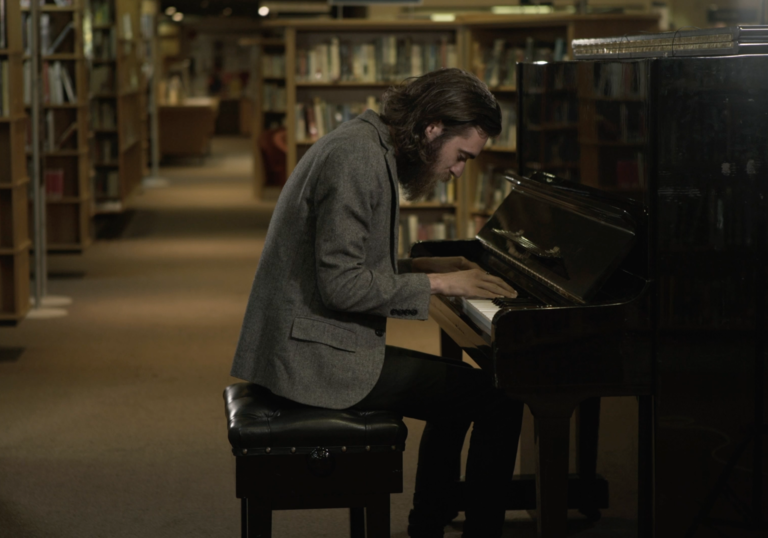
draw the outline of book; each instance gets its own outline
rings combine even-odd
[[[52,110],[47,110],[45,116],[45,121],[46,129],[44,143],[44,151],[50,152],[55,150],[55,120],[54,115]]]
[[[74,134],[77,130],[78,125],[76,121],[70,124],[62,133],[59,137],[57,144],[57,148],[61,148],[65,146],[65,145]]]
[[[61,169],[46,169],[44,173],[44,178],[46,193],[46,197],[50,200],[57,200],[62,198],[64,193],[64,171]]]
[[[6,0],[0,0],[0,49],[3,49],[7,47],[6,26]]]
[[[23,93],[23,101],[26,106],[31,105],[32,97],[32,66],[30,61],[25,61],[23,64],[23,80],[24,84]]]
[[[130,13],[124,13],[122,19],[122,38],[128,40],[133,39],[132,24]]]
[[[39,18],[40,22],[40,33],[39,37],[40,41],[40,51],[47,51],[50,47],[50,15],[46,13],[42,13]],[[31,38],[31,31],[30,36]]]
[[[10,86],[9,63],[8,61],[0,61],[0,116],[9,116],[11,112],[10,105],[10,92],[11,94]]]
[[[65,26],[50,46],[46,50],[45,54],[49,55],[54,54],[57,49],[61,44],[67,36],[69,32],[73,31],[74,27],[74,21],[71,21],[65,25]]]
[[[64,92],[66,93],[67,99],[70,103],[77,103],[77,98],[76,94],[74,90],[73,83],[69,74],[68,70],[58,62],[59,64],[59,72]],[[63,94],[62,96],[62,103],[63,101]]]

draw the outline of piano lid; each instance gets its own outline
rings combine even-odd
[[[505,179],[511,183],[511,192],[476,236],[483,246],[502,258],[522,272],[576,303],[583,304],[591,299],[604,281],[618,266],[631,249],[635,239],[633,220],[623,209],[598,201],[565,196],[555,187],[510,173]]]

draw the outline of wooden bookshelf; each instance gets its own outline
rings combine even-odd
[[[29,181],[26,163],[25,147],[27,123],[23,101],[23,58],[20,3],[11,1],[4,4],[5,13],[0,18],[5,26],[5,42],[0,44],[0,93],[3,97],[0,101],[0,324],[16,324],[25,317],[30,307],[30,267],[29,252],[31,243],[28,222],[28,195]],[[3,70],[7,70],[7,77],[3,77]]]
[[[143,77],[141,71],[140,3],[130,0],[90,0],[93,17],[93,65],[91,73],[91,124],[94,135],[92,142],[92,155],[94,163],[93,187],[94,209],[97,214],[118,212],[124,209],[128,199],[141,183],[146,163],[146,107]]]
[[[41,7],[41,33],[46,26],[51,47],[58,42],[54,50],[45,50],[45,43],[41,43],[40,57],[41,75],[44,87],[41,110],[42,173],[46,191],[46,228],[47,250],[51,252],[82,252],[91,244],[92,198],[90,188],[90,174],[88,104],[89,86],[88,63],[86,56],[86,0],[73,0],[71,6],[57,7],[52,1]],[[30,15],[28,8],[22,8],[22,27],[28,28],[26,20]],[[25,88],[25,97],[28,113],[32,114],[28,101],[32,91]],[[25,54],[29,52],[29,44],[25,43]],[[25,63],[29,62],[29,56],[25,55]],[[29,146],[26,153],[31,154]]]
[[[469,162],[465,174],[459,220],[466,228],[465,235],[470,238],[492,213],[509,189],[502,175],[507,170],[517,171],[519,158],[517,151],[516,123],[518,91],[514,61],[551,61],[571,58],[572,53],[570,45],[573,39],[640,33],[646,31],[658,31],[658,19],[657,15],[576,15],[566,16],[553,14],[504,16],[465,15],[460,18],[464,26],[466,68],[485,81],[500,103],[505,123],[505,131],[499,139],[490,141],[477,160]],[[577,88],[574,80],[564,82],[560,90],[549,95],[540,95],[543,110],[552,100],[571,101],[574,120],[551,121],[544,119],[535,133],[538,143],[535,159],[528,163],[529,168],[539,168],[578,180],[580,162],[563,158],[553,159],[550,149],[565,137],[577,138],[579,133]],[[535,89],[527,88],[529,94],[536,93]],[[592,157],[589,165],[596,166]]]
[[[462,67],[463,35],[458,24],[423,21],[392,21],[348,20],[344,21],[294,21],[265,23],[266,29],[282,28],[284,32],[286,65],[286,100],[285,115],[288,175],[317,138],[331,131],[340,123],[356,116],[369,107],[378,112],[381,96],[388,87],[410,76],[422,74],[439,67]],[[456,238],[457,184],[439,185],[432,199],[420,204],[403,204],[400,226],[401,243],[399,247],[401,255],[406,255],[411,243],[421,238]],[[383,49],[390,52],[389,61],[372,61]],[[331,59],[327,67],[318,59],[324,57],[327,50]]]
[[[657,30],[657,15],[593,15],[587,16],[550,14],[510,16],[490,15],[462,15],[452,23],[436,23],[418,20],[404,21],[345,20],[339,21],[300,20],[281,22],[265,22],[266,31],[284,30],[286,61],[286,86],[287,174],[291,172],[298,161],[317,139],[314,132],[301,132],[299,105],[319,102],[334,105],[372,103],[392,84],[403,78],[401,74],[356,78],[347,72],[337,76],[308,76],[303,65],[309,61],[305,52],[322,45],[334,46],[371,44],[386,36],[394,36],[395,48],[405,42],[422,45],[437,40],[456,46],[456,66],[475,72],[486,81],[500,103],[506,124],[504,133],[490,142],[477,160],[469,162],[465,172],[453,189],[455,198],[450,203],[431,206],[402,204],[404,219],[415,213],[426,224],[440,224],[443,215],[449,215],[457,237],[472,237],[503,196],[505,191],[483,195],[483,204],[477,204],[482,178],[517,169],[516,117],[518,89],[515,76],[501,76],[489,81],[485,68],[496,41],[502,40],[504,50],[512,48],[529,49],[531,60],[552,60],[570,58],[570,42],[575,38],[598,37]],[[542,127],[543,138],[578,131],[578,122],[545,123]],[[255,175],[255,189],[258,194],[265,183],[258,171]],[[580,162],[559,162],[564,170],[575,170]],[[254,144],[255,161],[261,164],[261,154]],[[270,78],[261,76],[258,83],[263,84]],[[403,224],[413,229],[413,219]],[[264,121],[256,113],[253,121]],[[555,57],[555,44],[560,48]],[[430,70],[423,65],[423,72]]]

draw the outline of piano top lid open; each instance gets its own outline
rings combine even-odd
[[[624,210],[599,201],[566,196],[552,186],[513,174],[505,178],[511,183],[511,192],[476,236],[483,246],[502,258],[514,267],[565,297],[579,304],[588,302],[631,250],[635,240],[635,234],[632,217]]]

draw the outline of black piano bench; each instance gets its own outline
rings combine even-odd
[[[375,411],[333,410],[302,405],[278,396],[255,384],[240,383],[229,386],[224,393],[228,423],[228,436],[236,461],[236,496],[241,499],[242,538],[271,538],[272,510],[350,508],[350,534],[352,538],[382,538],[390,536],[390,493],[402,493],[402,459],[407,430],[400,417],[390,412]]]

